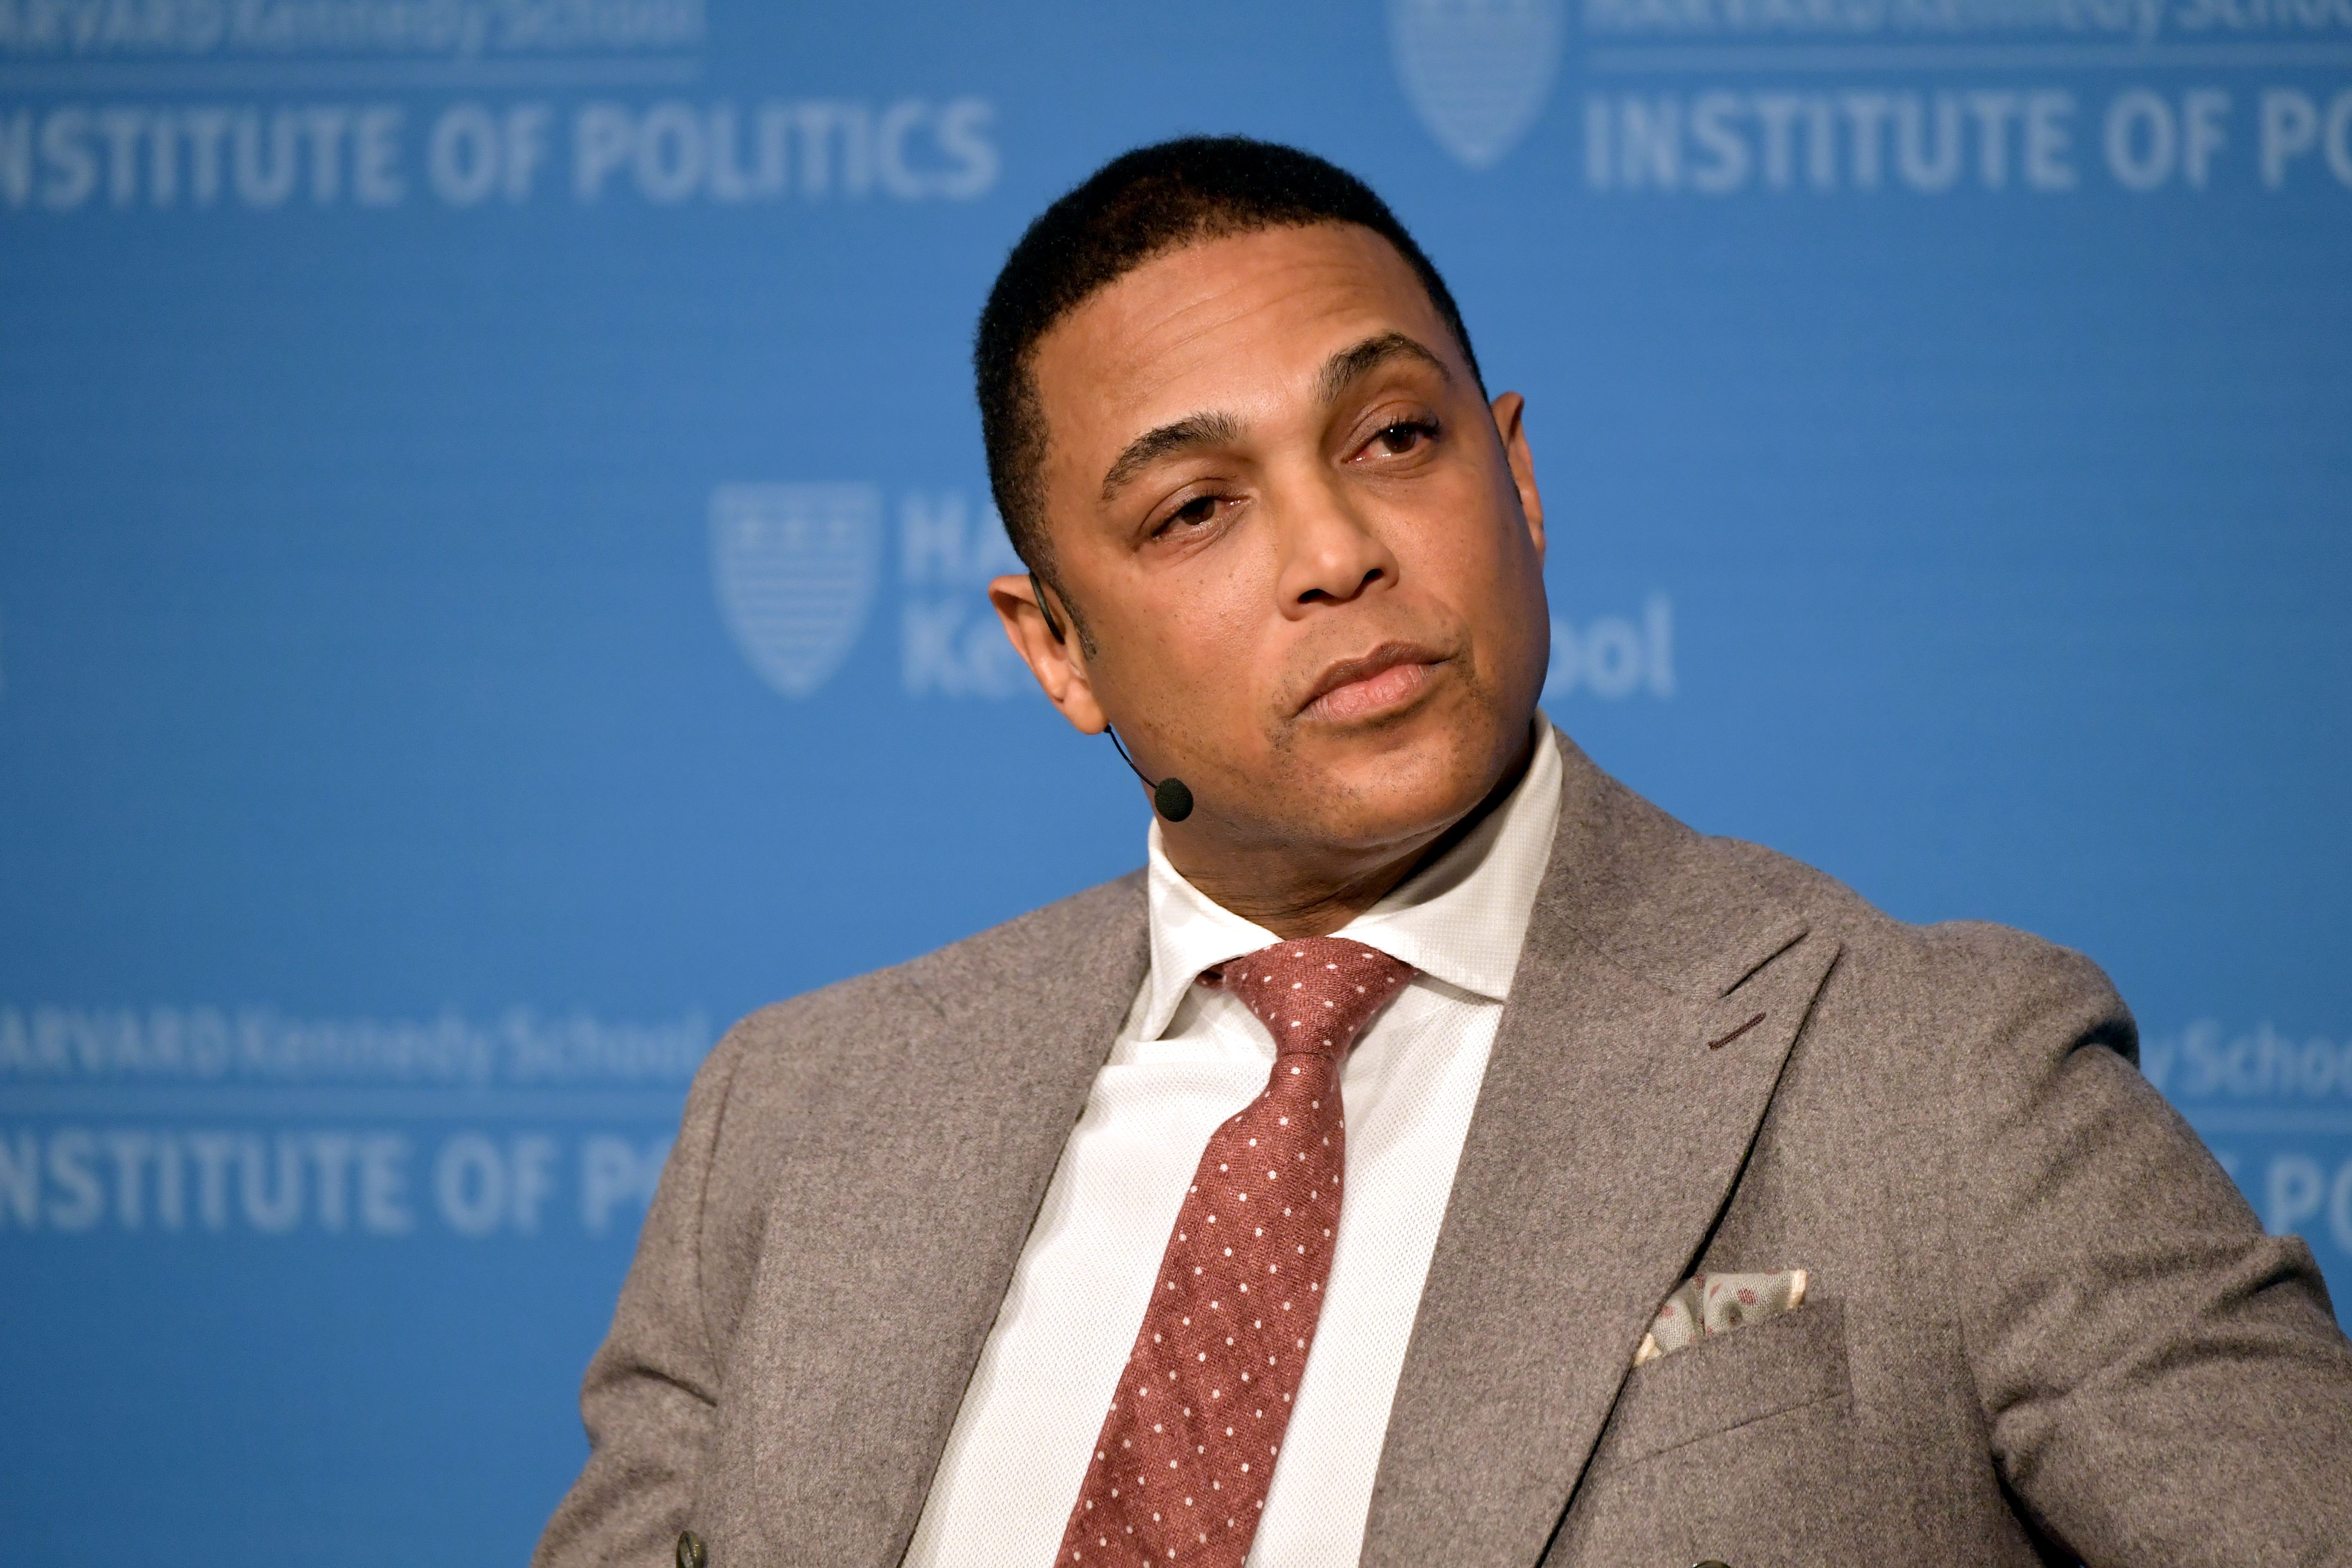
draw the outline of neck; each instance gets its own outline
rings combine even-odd
[[[1316,844],[1225,855],[1163,830],[1162,843],[1172,866],[1198,890],[1225,909],[1287,940],[1328,935],[1345,927],[1424,867],[1442,858],[1499,806],[1524,776],[1533,756],[1535,736],[1531,726],[1527,739],[1486,794],[1466,812],[1406,839],[1368,850]]]

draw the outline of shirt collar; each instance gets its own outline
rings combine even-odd
[[[1538,887],[1546,868],[1558,820],[1563,765],[1550,722],[1538,712],[1535,748],[1528,771],[1507,798],[1463,840],[1336,934],[1367,943],[1461,991],[1496,1002],[1507,999]],[[1156,1039],[1163,1036],[1192,983],[1202,970],[1280,941],[1275,933],[1228,910],[1192,886],[1168,861],[1156,816],[1150,830],[1147,882],[1151,961],[1139,1038]]]

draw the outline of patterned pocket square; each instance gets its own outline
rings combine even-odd
[[[1696,1273],[1668,1295],[1633,1358],[1637,1367],[1683,1348],[1699,1339],[1727,1332],[1744,1323],[1790,1311],[1803,1303],[1808,1283],[1808,1272],[1801,1268],[1772,1273]]]

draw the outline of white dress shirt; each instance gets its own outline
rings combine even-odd
[[[1066,1145],[951,1432],[906,1561],[910,1568],[1050,1568],[1135,1337],[1179,1208],[1210,1133],[1263,1090],[1276,1055],[1269,1032],[1231,992],[1194,984],[1201,971],[1280,940],[1200,894],[1167,861],[1156,819],[1149,841],[1150,971]],[[1248,1563],[1251,1568],[1342,1568],[1357,1562],[1391,1407],[1450,1189],[1557,825],[1562,764],[1549,723],[1539,716],[1534,758],[1513,795],[1456,847],[1337,933],[1380,949],[1420,972],[1360,1037],[1344,1067],[1347,1189],[1318,1326]]]

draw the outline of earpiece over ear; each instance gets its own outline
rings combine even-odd
[[[1150,790],[1155,809],[1168,822],[1181,822],[1192,814],[1194,803],[1190,790],[1181,780],[1171,775],[1155,782],[1140,772],[1115,731],[1107,725],[1106,731],[1121,757]],[[1049,632],[1057,643],[1066,642],[1066,635],[1050,605],[1044,584],[1037,572],[1029,573],[1035,602]]]
[[[1033,571],[1029,574],[1036,604],[1046,626],[1057,644],[1066,642],[1066,636],[1049,603],[1045,589],[1038,574]]]

